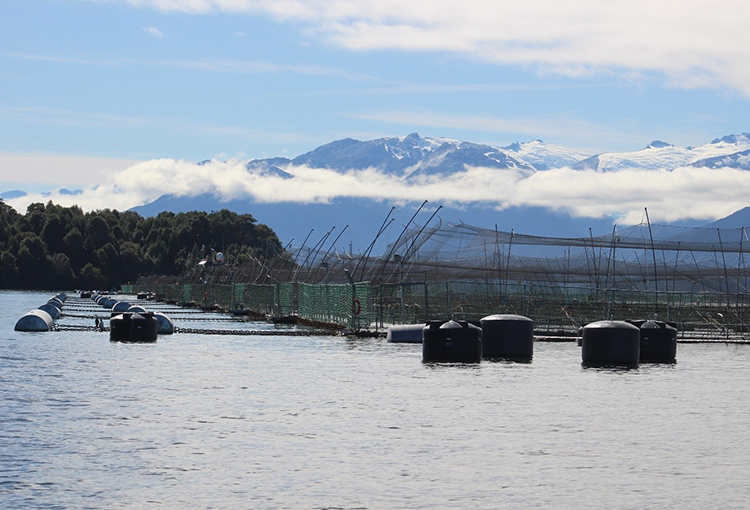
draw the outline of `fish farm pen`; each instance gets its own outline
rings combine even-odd
[[[604,319],[657,319],[675,324],[682,338],[750,338],[750,301],[744,253],[750,245],[744,228],[688,228],[643,224],[619,230],[615,225],[610,235],[566,238],[534,236],[439,221],[434,227],[412,225],[379,256],[372,255],[374,242],[362,253],[342,252],[326,247],[327,236],[311,247],[288,248],[280,257],[243,263],[201,264],[177,278],[153,277],[122,288],[127,292],[154,292],[161,299],[199,306],[238,310],[274,317],[292,317],[359,330],[378,330],[393,324],[411,324],[453,318],[472,320],[499,313],[519,314],[533,319],[536,334],[575,335],[583,324]]]

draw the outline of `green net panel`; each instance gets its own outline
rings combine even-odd
[[[271,285],[249,284],[206,284],[132,285],[121,289],[127,293],[155,292],[158,299],[193,306],[219,306],[228,310],[241,304],[249,310],[266,315],[283,316],[295,315],[308,320],[338,325],[355,330],[386,327],[392,324],[413,324],[436,320],[458,319],[477,320],[490,314],[509,313],[522,315],[534,319],[535,331],[542,333],[572,333],[589,322],[605,319],[657,319],[676,323],[679,333],[693,337],[750,336],[750,299],[741,293],[691,292],[656,292],[637,289],[608,289],[585,286],[568,286],[533,284],[505,284],[470,281],[433,282],[373,285],[367,282],[355,284],[321,284],[291,283]]]
[[[273,316],[276,312],[275,298],[276,300],[275,285],[245,284],[235,284],[235,295],[245,307],[255,312]]]
[[[349,326],[352,322],[353,310],[352,286],[346,284],[330,285],[298,284],[298,315],[306,319],[322,322]]]
[[[278,284],[275,289],[276,293],[275,301],[276,307],[276,315],[281,316],[295,315],[297,311],[296,306],[296,298],[297,294],[296,289],[296,284],[292,283],[287,283],[283,284]]]

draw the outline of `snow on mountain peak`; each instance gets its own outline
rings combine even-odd
[[[465,170],[469,167],[484,167],[502,169],[514,169],[528,173],[566,167],[606,172],[627,169],[672,169],[684,166],[703,166],[713,168],[720,166],[750,169],[750,133],[727,135],[699,147],[681,147],[659,140],[654,140],[643,149],[629,152],[604,152],[594,156],[564,147],[548,144],[538,139],[525,142],[516,142],[501,148],[489,145],[446,138],[428,137],[413,133],[404,136],[388,137],[365,141],[348,138],[326,144],[293,159],[275,158],[248,163],[248,170],[289,178],[284,170],[287,165],[304,165],[314,168],[325,168],[343,171],[358,169],[374,168],[408,179],[419,176],[449,174]]]
[[[732,134],[726,135],[720,138],[717,138],[711,141],[711,145],[726,144],[732,144],[740,146],[750,146],[750,133],[742,133],[738,135]]]
[[[406,179],[416,175],[448,174],[463,171],[468,167],[514,168],[534,172],[533,166],[522,159],[508,154],[500,149],[486,145],[444,138],[423,137],[416,132],[402,137],[387,137],[366,141],[347,139],[332,142],[291,160],[292,165],[304,165],[315,168],[327,168],[341,170],[376,168],[384,172],[399,175]]]
[[[744,133],[740,135],[729,135],[715,139],[711,143],[696,147],[679,147],[656,139],[641,151],[603,153],[579,163],[575,168],[580,169],[595,169],[602,172],[615,171],[631,168],[636,168],[648,170],[663,169],[673,169],[683,166],[700,166],[715,167],[725,161],[728,166],[742,165],[743,158],[731,156],[750,149],[750,133]]]
[[[544,143],[541,139],[537,139],[527,142],[520,143],[516,142],[506,147],[503,147],[502,150],[513,152],[519,158],[532,166],[537,170],[546,170],[552,168],[556,168],[573,166],[591,156],[585,153],[559,146]]]

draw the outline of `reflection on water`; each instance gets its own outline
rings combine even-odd
[[[488,508],[540,506],[558,508],[718,508],[746,506],[750,490],[745,443],[750,431],[750,346],[681,344],[676,365],[643,365],[633,370],[581,367],[581,350],[573,343],[537,343],[532,363],[486,362],[474,365],[422,364],[420,344],[390,344],[381,339],[348,339],[337,337],[233,336],[171,335],[149,345],[109,343],[107,333],[85,332],[16,333],[12,327],[19,316],[48,298],[47,294],[0,293],[0,507],[101,508],[133,507],[250,508]],[[254,323],[232,323],[227,329],[273,327]]]

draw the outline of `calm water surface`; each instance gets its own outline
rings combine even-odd
[[[161,335],[155,345],[110,344],[107,333],[82,332],[14,333],[16,319],[50,298],[50,293],[0,293],[0,507],[73,508],[746,508],[750,506],[750,345],[679,345],[677,365],[643,365],[635,370],[584,369],[576,343],[537,343],[532,364],[484,363],[477,366],[422,365],[420,345],[391,345],[380,339],[352,340],[339,337],[232,336]],[[177,326],[235,329],[273,328],[263,323],[194,323],[176,318]],[[59,324],[93,324],[93,319],[66,317]]]

